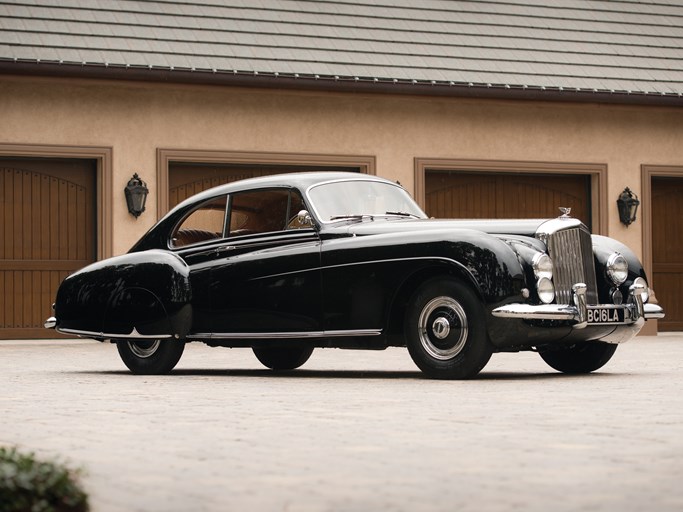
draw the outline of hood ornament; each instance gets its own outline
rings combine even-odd
[[[559,209],[562,213],[563,215],[559,218],[569,218],[570,216],[571,211],[571,207],[559,207]]]

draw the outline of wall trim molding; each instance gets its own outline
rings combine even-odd
[[[655,165],[643,164],[641,167],[641,176],[640,215],[642,226],[642,243],[643,265],[649,280],[652,280],[653,256],[652,223],[652,178],[657,177],[666,177],[683,178],[683,166]]]

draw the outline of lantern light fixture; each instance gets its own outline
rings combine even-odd
[[[133,215],[137,219],[145,210],[146,199],[149,191],[144,181],[140,178],[136,172],[128,182],[124,190],[129,213]]]
[[[617,199],[617,203],[620,221],[625,225],[628,226],[636,220],[636,214],[640,202],[636,194],[631,191],[627,186]]]

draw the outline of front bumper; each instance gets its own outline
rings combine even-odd
[[[629,303],[620,305],[587,305],[586,300],[586,284],[578,283],[573,286],[573,304],[556,304],[533,305],[516,303],[504,305],[493,310],[492,314],[497,317],[531,320],[555,320],[572,322],[573,329],[581,329],[591,325],[625,325],[642,324],[644,320],[653,319],[659,319],[665,317],[664,310],[656,304],[643,303],[642,293],[646,291],[644,285],[634,284],[629,288]]]

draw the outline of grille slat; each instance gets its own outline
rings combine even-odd
[[[549,254],[553,261],[554,265],[553,277],[556,290],[556,302],[562,304],[570,304],[572,297],[572,286],[577,283],[582,282],[587,285],[587,304],[598,304],[597,289],[591,235],[584,229],[579,227],[558,231],[548,236],[547,243]]]

